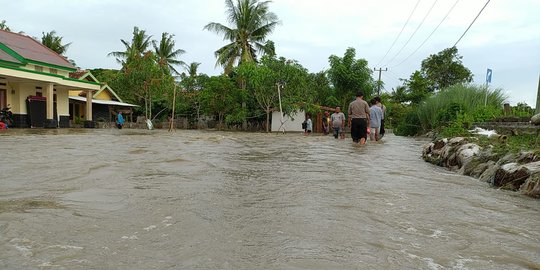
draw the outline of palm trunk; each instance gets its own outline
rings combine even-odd
[[[175,83],[173,90],[173,99],[172,108],[171,121],[169,129],[169,131],[172,131],[174,128],[174,120],[175,112],[176,94],[176,85]]]

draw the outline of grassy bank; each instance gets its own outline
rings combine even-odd
[[[529,151],[534,152],[535,155],[540,155],[540,136],[533,134],[523,134],[525,135],[509,136],[504,137],[506,138],[497,137],[493,137],[489,138],[485,136],[478,136],[478,144],[483,147],[491,145],[493,146],[493,152],[501,156],[510,153],[518,154],[521,151]]]

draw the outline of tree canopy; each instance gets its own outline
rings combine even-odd
[[[154,51],[157,57],[157,62],[164,70],[173,74],[179,75],[180,73],[176,70],[174,66],[185,66],[184,62],[177,58],[186,52],[181,49],[175,49],[175,45],[174,36],[164,32],[159,42],[155,41],[152,41],[154,47]]]
[[[343,57],[332,55],[329,58],[330,68],[328,71],[328,76],[336,91],[336,97],[339,101],[342,107],[346,107],[349,102],[353,100],[356,93],[360,91],[364,93],[365,98],[371,97],[375,84],[372,75],[372,71],[368,66],[367,60],[363,59],[355,59],[356,55],[356,50],[353,48],[348,48]]]
[[[260,109],[264,111],[266,115],[266,131],[269,132],[270,120],[270,113],[275,109],[279,108],[279,99],[277,87],[280,87],[282,106],[284,114],[288,114],[299,109],[302,103],[311,103],[313,95],[307,87],[309,78],[307,70],[295,61],[286,60],[285,58],[280,58],[264,56],[259,64],[253,63],[243,63],[237,68],[236,73],[242,82],[244,82],[250,98],[252,98]]]
[[[135,57],[141,57],[144,53],[148,51],[151,44],[151,40],[152,36],[148,36],[145,30],[141,30],[135,26],[133,32],[133,36],[131,42],[129,42],[123,39],[120,40],[125,47],[125,51],[120,51],[112,52],[107,55],[111,56],[116,57],[117,62],[122,64],[130,60]]]
[[[455,46],[444,50],[436,54],[431,55],[422,61],[420,71],[423,77],[430,81],[430,87],[436,89],[442,89],[458,83],[467,83],[472,81],[473,77],[471,71],[463,65],[461,59],[463,58],[458,54],[458,50]]]
[[[216,51],[215,55],[217,59],[216,65],[224,67],[226,74],[230,73],[235,64],[240,64],[246,62],[257,62],[257,52],[270,55],[275,55],[273,42],[267,42],[266,38],[274,29],[279,22],[277,16],[268,10],[270,1],[246,0],[237,0],[236,4],[231,0],[225,0],[227,10],[226,11],[230,27],[220,23],[212,22],[202,28],[224,36],[223,39],[230,42]]]

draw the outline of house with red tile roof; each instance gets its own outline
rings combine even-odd
[[[39,42],[28,36],[16,33],[0,30],[0,108],[10,107],[13,114],[15,127],[40,127],[53,128],[70,126],[69,97],[69,90],[77,90],[87,93],[86,103],[91,105],[86,107],[85,120],[85,127],[94,127],[92,108],[92,98],[94,93],[102,90],[99,82],[70,77],[70,73],[77,72],[76,68],[64,57],[51,50]]]

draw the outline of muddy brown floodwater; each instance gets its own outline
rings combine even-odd
[[[0,269],[540,269],[540,201],[510,192],[493,189],[475,179],[455,174],[421,161],[421,145],[427,141],[388,135],[383,143],[354,148],[349,141],[336,140],[329,136],[303,136],[299,134],[266,134],[178,130],[174,132],[135,130],[15,130],[0,132]]]

